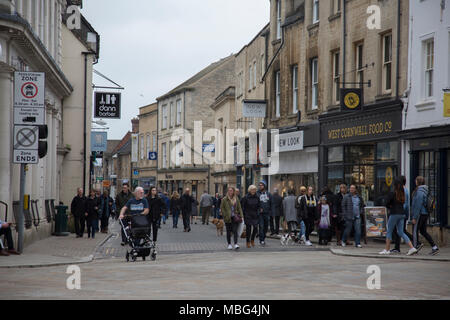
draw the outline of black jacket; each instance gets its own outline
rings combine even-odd
[[[259,221],[259,214],[261,206],[260,205],[260,201],[259,197],[255,194],[256,195],[247,194],[241,201],[241,205],[244,216],[244,220],[245,224],[250,225],[257,225]]]
[[[79,197],[78,195],[74,197],[71,204],[71,211],[72,215],[77,216],[77,217],[84,216],[86,212],[86,200],[87,200],[85,196]]]
[[[149,207],[149,214],[148,216],[150,220],[154,222],[159,220],[161,218],[161,214],[163,214],[166,207],[165,202],[163,199],[158,196],[157,195],[154,199],[150,196],[148,196],[147,199]]]
[[[390,215],[404,215],[405,213],[404,207],[404,203],[401,202],[396,199],[395,194],[394,192],[389,192],[387,196],[387,202],[386,207],[390,209]]]
[[[185,213],[191,214],[192,210],[192,205],[196,200],[190,195],[184,194],[181,196],[182,204],[182,212]]]
[[[273,194],[272,195],[272,210],[271,215],[274,216],[281,216],[283,215],[283,211],[282,206],[283,199],[279,194],[275,193]]]
[[[91,221],[94,220],[98,219],[98,207],[99,209],[98,199],[97,197],[93,198],[93,199],[89,197],[86,201],[86,210],[88,214],[87,219]]]
[[[307,194],[301,198],[299,209],[300,210],[300,214],[303,220],[310,220],[308,221],[316,220],[319,218],[318,209],[319,199],[313,195],[310,198]],[[310,205],[307,205],[309,201]]]
[[[175,210],[181,211],[183,205],[183,201],[182,201],[181,197],[177,199],[172,198],[170,201],[170,210],[172,213],[174,209]]]

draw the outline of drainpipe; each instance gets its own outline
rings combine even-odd
[[[87,121],[87,56],[91,54],[95,54],[96,53],[90,51],[88,52],[81,52],[84,56],[84,62],[85,66],[84,75],[84,100],[83,119],[84,123],[83,148],[83,194],[85,197],[86,193],[86,158],[87,136],[87,127],[86,129]]]
[[[283,47],[285,42],[284,37],[284,28],[282,25],[281,30],[281,44],[277,51],[271,60],[271,61],[266,69],[266,70],[261,80],[261,83],[264,82],[266,76],[274,61],[277,57]]]
[[[399,98],[399,74],[400,54],[400,28],[401,20],[400,22],[401,16],[401,0],[398,0],[397,3],[398,3],[397,12],[397,54],[396,61],[397,59],[396,66],[396,92],[395,99],[398,100]]]
[[[342,80],[342,84],[343,88],[345,88],[345,84],[346,78],[345,80],[346,72],[346,35],[347,37],[346,30],[346,0],[342,0],[343,4],[343,13],[342,11],[343,17],[343,24],[342,29],[343,37],[342,60],[343,65]]]

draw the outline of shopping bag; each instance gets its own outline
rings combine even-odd
[[[244,226],[244,221],[243,221],[239,224],[238,229],[238,236],[239,238],[242,234],[244,230],[245,224]]]

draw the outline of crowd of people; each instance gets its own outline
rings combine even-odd
[[[83,195],[83,191],[80,187],[72,202],[71,211],[74,217],[76,237],[83,237],[86,222],[88,237],[94,238],[97,231],[108,232],[108,223],[110,216],[127,222],[127,214],[147,212],[154,243],[156,242],[159,228],[168,221],[169,212],[172,216],[172,228],[178,228],[179,219],[181,214],[184,232],[191,232],[191,224],[197,224],[197,217],[200,211],[202,225],[209,225],[210,217],[224,221],[228,249],[239,249],[238,239],[245,229],[246,247],[254,247],[256,237],[261,246],[265,246],[266,237],[269,231],[271,236],[280,235],[280,230],[294,236],[297,241],[307,246],[312,246],[311,233],[317,229],[318,245],[327,245],[335,237],[336,244],[344,247],[352,244],[357,248],[362,248],[361,239],[367,244],[365,222],[364,201],[358,192],[357,186],[343,183],[339,186],[339,191],[336,195],[326,186],[317,194],[312,186],[299,188],[300,194],[296,194],[294,189],[286,190],[282,195],[276,188],[272,193],[268,191],[266,182],[262,181],[256,186],[251,184],[246,195],[241,196],[239,188],[229,187],[223,197],[216,193],[213,197],[205,190],[198,202],[191,194],[190,188],[186,188],[181,196],[176,190],[170,195],[152,186],[147,194],[139,187],[132,193],[128,183],[124,183],[121,190],[114,201],[105,190],[102,196],[99,191],[91,190],[87,199]],[[431,255],[438,253],[439,249],[426,229],[430,211],[428,207],[429,192],[423,177],[417,177],[416,181],[417,187],[410,198],[405,176],[394,181],[394,191],[385,195],[385,202],[389,212],[387,224],[386,247],[380,254],[400,253],[401,238],[409,246],[408,255],[416,254],[424,245],[418,241],[420,232],[432,247]],[[406,226],[409,219],[413,225],[413,234],[408,234]],[[126,243],[126,236],[122,231],[122,246]],[[348,240],[352,235],[354,244]],[[392,241],[395,248],[390,248]]]

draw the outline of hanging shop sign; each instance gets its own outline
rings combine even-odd
[[[121,115],[121,94],[114,92],[95,92],[95,110],[94,117],[99,118],[120,119]]]
[[[446,92],[445,94],[444,92],[444,117],[450,117],[450,92]]]
[[[341,111],[347,111],[360,110],[362,106],[363,102],[362,89],[360,88],[344,88],[340,89],[340,95]]]

